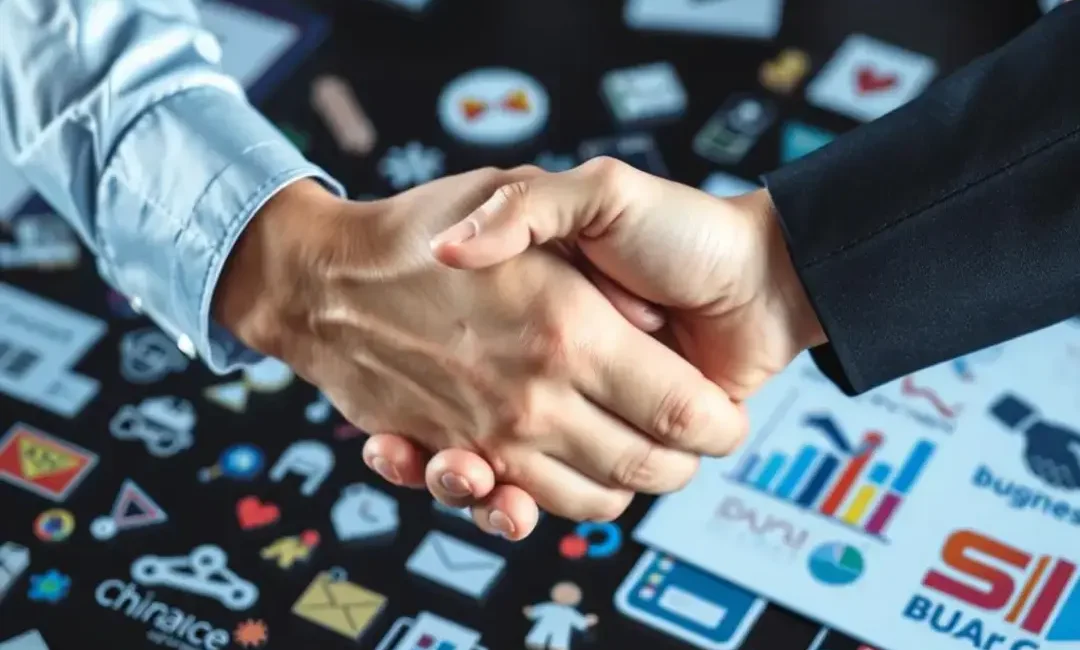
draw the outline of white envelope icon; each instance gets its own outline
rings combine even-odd
[[[499,577],[506,563],[503,557],[438,531],[431,531],[422,541],[406,563],[406,568],[413,573],[477,599],[481,599]]]

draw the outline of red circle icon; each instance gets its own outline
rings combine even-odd
[[[579,559],[585,556],[588,549],[588,540],[584,537],[575,534],[571,534],[562,538],[559,545],[559,550],[561,555],[569,559]]]

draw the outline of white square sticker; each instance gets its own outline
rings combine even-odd
[[[784,0],[627,0],[624,11],[625,22],[630,28],[699,33],[747,38],[770,39],[776,36],[781,26]]]
[[[850,36],[807,88],[807,98],[810,103],[862,121],[872,121],[900,107],[919,95],[937,74],[937,65],[931,58],[883,42],[864,35],[855,34]]]

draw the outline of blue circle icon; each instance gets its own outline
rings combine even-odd
[[[622,539],[622,532],[617,524],[610,522],[581,522],[574,531],[576,535],[588,541],[586,555],[591,558],[606,558],[615,555],[621,547]]]
[[[249,444],[236,444],[224,450],[219,460],[219,464],[221,475],[236,480],[250,480],[260,473],[264,464],[264,454],[259,448]]]
[[[844,586],[855,582],[863,573],[865,569],[865,563],[862,554],[855,548],[849,545],[837,542],[822,544],[814,550],[809,560],[809,568],[813,577],[822,583],[834,586]]]

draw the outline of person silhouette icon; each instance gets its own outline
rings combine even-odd
[[[1062,425],[1042,420],[1033,407],[1015,395],[1007,394],[997,400],[990,408],[991,414],[1010,430],[1022,433],[1025,438],[1024,461],[1029,470],[1048,485],[1065,490],[1080,490],[1080,433]]]

